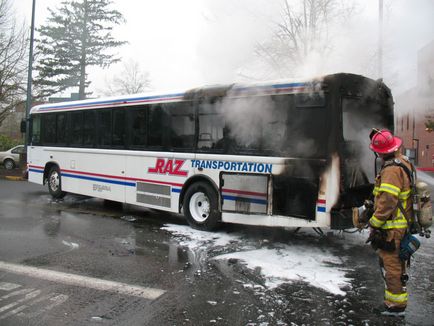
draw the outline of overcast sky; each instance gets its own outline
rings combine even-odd
[[[245,75],[254,75],[254,45],[271,37],[275,22],[279,20],[281,0],[114,0],[113,6],[123,14],[126,20],[125,24],[115,29],[115,37],[130,42],[117,51],[124,60],[132,59],[140,63],[142,69],[149,72],[154,90],[182,89],[206,84],[223,83],[245,80]],[[396,94],[415,86],[417,51],[434,39],[434,0],[384,0],[385,12],[385,30],[384,79]],[[377,49],[378,31],[378,0],[354,0],[358,5],[357,14],[352,21],[338,30],[336,37],[338,48],[332,58],[319,58],[306,73],[355,72],[374,78],[378,77],[371,59]],[[105,86],[105,79],[109,79],[122,70],[119,63],[107,70],[96,68],[90,70],[91,88],[96,96]],[[54,8],[60,6],[61,0],[36,0],[36,27],[46,23],[47,7]],[[17,18],[24,19],[30,26],[30,20],[32,0],[13,0]]]

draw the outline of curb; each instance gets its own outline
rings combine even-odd
[[[3,178],[10,181],[26,181],[28,180],[24,178],[19,176],[4,176],[0,177],[1,178]]]

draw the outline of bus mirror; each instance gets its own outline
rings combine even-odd
[[[26,121],[27,120],[23,119],[20,124],[20,129],[21,133],[26,133]]]

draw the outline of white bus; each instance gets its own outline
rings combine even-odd
[[[31,109],[28,155],[29,182],[46,185],[53,198],[61,198],[67,193],[79,194],[171,212],[182,213],[192,227],[204,230],[213,230],[222,222],[277,227],[329,227],[335,229],[352,227],[351,208],[361,205],[372,189],[369,176],[374,170],[364,165],[366,144],[359,139],[368,138],[370,127],[393,128],[393,102],[390,91],[382,82],[351,74],[336,74],[310,80],[197,88],[183,92],[128,96],[39,105]]]

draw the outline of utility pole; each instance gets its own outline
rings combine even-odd
[[[28,69],[27,91],[26,108],[25,122],[26,122],[25,145],[27,149],[29,135],[29,115],[32,103],[32,78],[33,56],[34,35],[35,19],[35,6],[36,0],[33,0],[32,5],[31,31],[30,36],[29,60]]]
[[[383,79],[383,63],[382,65],[383,57],[383,0],[379,0],[379,34],[378,55],[378,71],[379,79]]]

